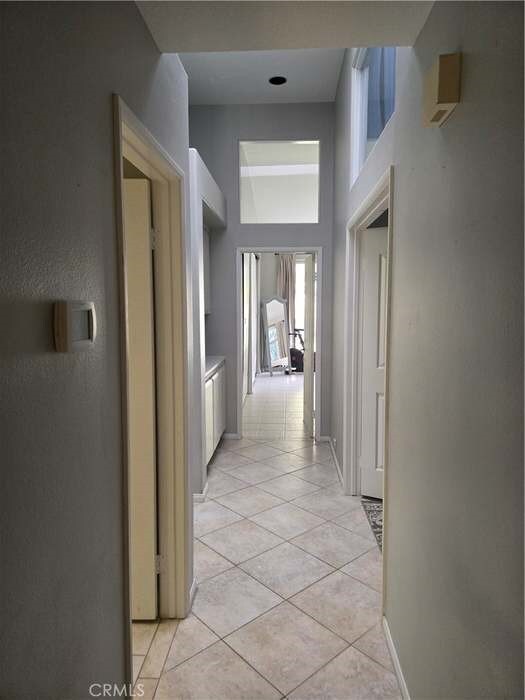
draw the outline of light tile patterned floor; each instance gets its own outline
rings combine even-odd
[[[185,620],[133,624],[135,680],[143,685],[145,699],[244,700],[283,698],[362,700],[401,698],[380,622],[381,556],[359,501],[343,494],[328,445],[314,445],[301,428],[302,376],[258,377],[254,394],[247,398],[244,413],[244,436],[241,441],[223,440],[210,466],[208,501],[195,505],[195,572],[199,585],[191,615]]]

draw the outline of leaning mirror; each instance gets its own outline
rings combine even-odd
[[[262,313],[267,351],[267,359],[268,369],[272,375],[273,368],[283,368],[286,372],[291,368],[287,304],[285,300],[278,297],[274,297],[262,303]]]

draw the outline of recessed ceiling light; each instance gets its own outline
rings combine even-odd
[[[288,79],[282,76],[274,76],[269,79],[269,83],[273,85],[282,85],[286,83]]]

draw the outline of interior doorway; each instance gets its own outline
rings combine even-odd
[[[343,480],[346,493],[363,497],[363,506],[384,552],[387,545],[387,532],[383,527],[387,514],[388,504],[384,499],[388,477],[389,414],[389,329],[391,277],[393,169],[389,168],[364,201],[348,225],[346,260],[346,284],[345,341],[351,352],[344,359],[344,385]]]
[[[126,602],[123,621],[128,650],[127,676],[130,682],[133,676],[132,661],[132,620],[144,621],[159,618],[184,618],[190,609],[193,586],[192,543],[192,505],[186,461],[186,433],[187,415],[185,392],[187,365],[185,345],[185,290],[183,270],[184,250],[182,194],[184,187],[182,172],[120,98],[114,96],[115,147],[115,174],[120,314],[123,482],[124,595]]]
[[[361,495],[379,499],[383,498],[384,452],[385,434],[385,371],[387,300],[387,279],[388,209],[362,232],[359,260],[358,332],[358,374],[357,378],[358,392],[357,410],[358,436],[357,457],[361,483]]]
[[[319,422],[318,404],[320,363],[316,359],[319,324],[318,274],[321,249],[256,248],[258,249],[238,249],[238,329],[240,344],[238,375],[238,436],[269,438],[270,434],[276,439],[310,438],[317,437]],[[248,415],[262,395],[274,391],[273,404],[277,399],[279,386],[283,397],[291,392],[295,395],[288,422],[284,413],[285,405],[274,406],[280,410],[263,423],[257,415]]]

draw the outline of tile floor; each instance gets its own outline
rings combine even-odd
[[[195,504],[195,572],[199,585],[191,614],[186,620],[133,624],[134,673],[146,699],[249,700],[272,698],[355,700],[401,698],[381,626],[381,556],[358,498],[344,496],[328,445],[317,445],[305,436],[302,426],[302,376],[258,377],[254,394],[247,398],[243,416],[244,440],[222,440],[210,466],[207,502]]]

